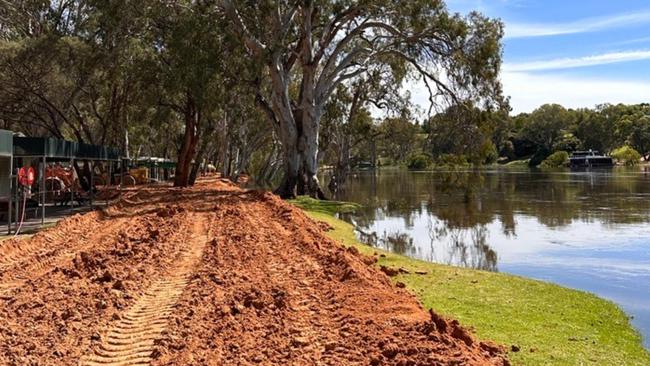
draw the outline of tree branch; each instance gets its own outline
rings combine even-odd
[[[221,3],[224,9],[227,16],[231,20],[238,32],[240,36],[245,43],[247,47],[251,52],[257,56],[259,56],[265,51],[267,47],[263,43],[253,36],[245,25],[240,15],[235,6],[231,0],[222,0]]]

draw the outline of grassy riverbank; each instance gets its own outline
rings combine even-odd
[[[329,232],[330,236],[346,245],[353,245],[366,255],[380,254],[378,265],[405,269],[411,273],[398,275],[394,279],[403,283],[420,298],[424,306],[457,319],[470,328],[480,337],[490,339],[512,348],[510,358],[517,365],[650,365],[650,354],[642,347],[640,336],[631,326],[625,313],[614,304],[591,294],[543,282],[506,274],[472,270],[424,262],[382,251],[359,243],[354,234],[352,225],[337,219],[333,215],[340,207],[346,210],[352,209],[348,204],[329,202],[322,203],[306,198],[301,198],[293,202],[315,219],[329,223],[335,229]],[[415,274],[416,271],[426,271],[425,275]]]

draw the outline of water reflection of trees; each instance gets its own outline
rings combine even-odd
[[[372,173],[360,173],[348,180],[348,184],[339,199],[355,201],[364,205],[363,209],[354,215],[354,221],[361,228],[370,228],[376,220],[386,218],[402,218],[405,228],[413,227],[415,218],[423,215],[435,218],[446,231],[446,235],[434,233],[438,243],[447,242],[446,261],[477,268],[496,269],[496,253],[489,248],[487,224],[500,223],[503,234],[516,237],[518,216],[534,217],[542,224],[550,228],[560,228],[575,222],[600,222],[606,225],[613,225],[650,222],[650,177],[634,172],[616,170],[612,172],[584,173],[525,171],[501,173],[493,171],[455,171],[428,173],[416,173],[404,171],[396,171]],[[432,238],[405,238],[393,233],[381,233],[375,241],[387,243],[388,249],[406,254],[432,242]],[[440,256],[432,260],[446,262]]]
[[[358,202],[364,205],[364,209],[354,217],[362,225],[374,222],[377,215],[403,218],[408,226],[413,220],[412,215],[427,213],[446,219],[451,223],[467,227],[499,221],[505,234],[516,235],[516,215],[534,216],[541,223],[552,228],[567,226],[576,220],[586,222],[600,221],[606,224],[616,224],[650,222],[650,177],[618,171],[606,173],[531,172],[527,171],[504,173],[472,171],[453,172],[454,178],[450,178],[450,172],[416,173],[404,171],[379,172],[376,176],[369,172],[361,174],[350,180],[342,196],[337,198]]]
[[[380,236],[377,232],[366,232],[360,229],[357,230],[360,241],[371,246],[403,255],[413,256],[417,256],[417,250],[414,244],[414,239],[406,233],[400,232],[389,233],[384,230]]]
[[[428,256],[424,259],[434,262],[456,265],[471,268],[492,271],[497,271],[497,254],[489,245],[487,240],[489,233],[487,227],[483,225],[479,225],[469,228],[464,228],[456,226],[449,226],[443,222],[429,218],[428,229],[430,244],[430,250]]]

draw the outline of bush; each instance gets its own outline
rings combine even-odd
[[[492,164],[496,162],[499,156],[496,147],[492,141],[486,140],[478,149],[475,153],[471,154],[469,157],[470,162],[475,165]]]
[[[436,160],[436,164],[440,166],[452,167],[465,166],[469,165],[466,155],[445,154],[441,154]]]
[[[419,170],[425,169],[429,167],[432,162],[431,157],[426,154],[422,153],[416,153],[411,155],[407,159],[407,165],[408,169]]]
[[[569,154],[565,151],[557,151],[549,156],[541,163],[541,167],[546,168],[556,168],[566,166],[569,161]]]
[[[575,151],[579,150],[582,144],[581,142],[577,137],[570,133],[562,135],[562,138],[553,145],[553,151]]]
[[[641,158],[641,154],[631,147],[626,145],[614,150],[611,155],[613,158],[627,166],[633,166],[639,163]]]
[[[499,155],[495,145],[490,141],[485,145],[484,150],[484,164],[492,164],[496,163],[499,157]]]

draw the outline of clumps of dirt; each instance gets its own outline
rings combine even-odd
[[[165,207],[163,207],[157,210],[157,216],[160,217],[164,218],[173,216],[177,214],[185,211],[185,209],[184,208],[179,206],[165,205]]]
[[[103,214],[95,211],[83,215],[79,214],[72,216],[58,222],[52,229],[39,232],[28,239],[20,238],[13,238],[0,242],[0,289],[6,288],[1,284],[12,284],[8,290],[29,279],[42,274],[49,270],[54,258],[61,257],[73,252],[89,238],[92,233],[102,226]],[[0,293],[0,298],[8,295]]]
[[[318,226],[322,231],[327,232],[335,229],[332,227],[329,223],[322,221],[316,221],[316,222]]]
[[[456,321],[445,319],[423,309],[415,297],[406,290],[393,285],[389,278],[372,265],[377,258],[363,255],[354,248],[345,248],[325,236],[323,227],[305,216],[302,212],[271,194],[262,192],[234,192],[229,195],[221,195],[214,204],[216,218],[212,226],[214,238],[206,247],[202,262],[198,267],[195,278],[186,288],[170,321],[168,329],[157,343],[154,364],[325,364],[338,365],[359,364],[382,365],[508,365],[503,348],[478,341]]]
[[[121,192],[117,189],[104,187],[104,188],[99,190],[95,195],[95,199],[100,200],[113,200],[119,197],[120,193]]]
[[[84,215],[77,214],[64,219],[58,222],[52,229],[39,232],[34,235],[27,240],[20,238],[11,238],[0,242],[0,269],[6,268],[27,255],[32,255],[37,253],[55,249],[61,240],[72,236],[83,237],[86,233],[85,228],[94,229],[101,216],[100,212],[92,212]]]
[[[388,276],[391,277],[397,276],[400,272],[398,269],[395,269],[391,267],[383,266],[384,265],[380,266],[380,270]]]
[[[93,344],[101,342],[102,329],[115,320],[147,289],[152,281],[173,269],[174,262],[179,256],[186,238],[188,220],[184,211],[175,209],[173,217],[159,217],[155,206],[145,209],[152,213],[131,217],[128,211],[113,210],[114,217],[94,212],[64,220],[55,227],[22,242],[23,247],[42,246],[43,251],[28,255],[4,272],[1,285],[17,281],[15,287],[0,299],[0,359],[0,364],[21,365],[34,364],[77,365],[80,357]]]
[[[412,272],[402,267],[398,268],[388,267],[389,266],[380,265],[380,270],[385,274],[390,277],[394,277],[400,274],[409,274]],[[416,271],[413,273],[420,274],[427,274],[427,272],[425,271]]]

